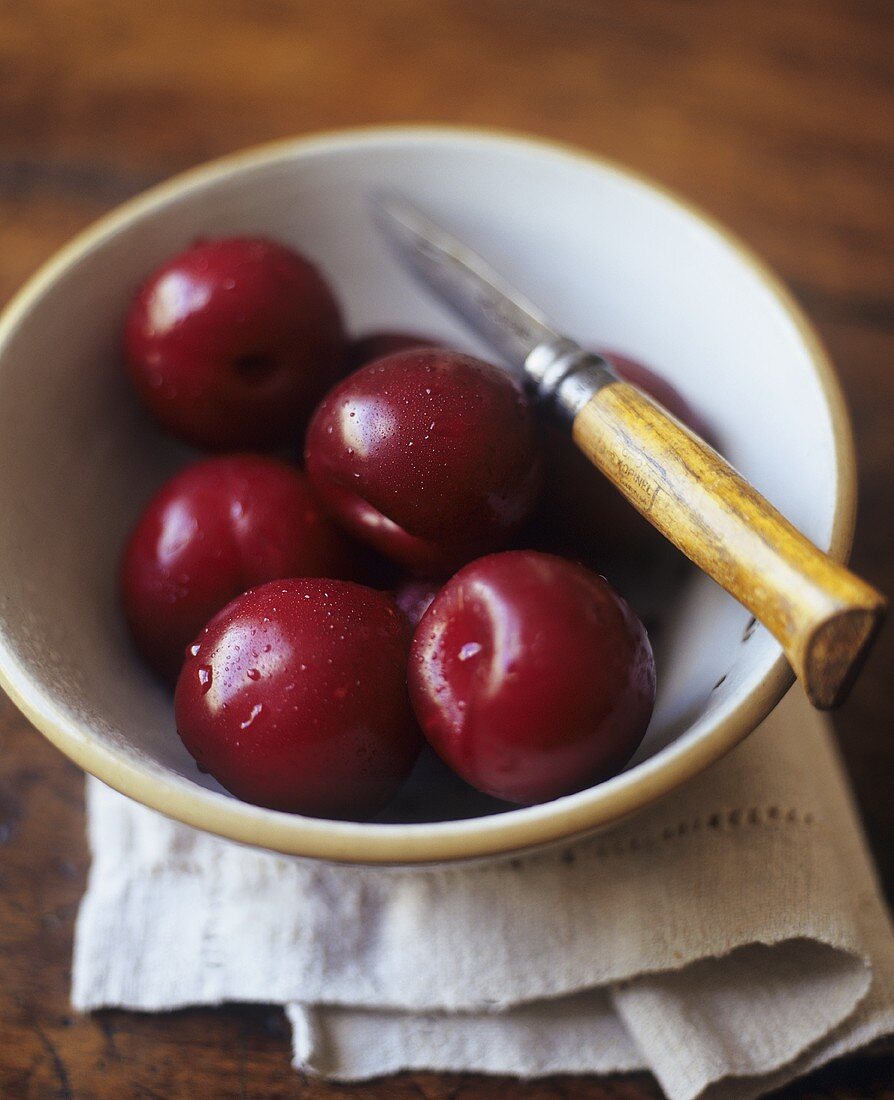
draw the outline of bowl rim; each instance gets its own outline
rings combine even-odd
[[[430,823],[370,824],[324,820],[264,809],[218,793],[98,741],[51,700],[19,660],[0,631],[0,686],[31,723],[77,765],[119,792],[174,819],[231,840],[289,855],[358,864],[415,864],[465,860],[513,853],[573,839],[623,818],[656,801],[724,755],[761,723],[795,679],[781,651],[768,668],[706,721],[699,737],[681,738],[632,769],[596,786],[551,802],[491,816]],[[501,129],[449,125],[411,124],[335,129],[266,143],[220,157],[176,175],[121,204],[86,227],[38,268],[0,313],[0,359],[23,318],[63,273],[130,223],[161,208],[192,189],[291,158],[366,146],[433,143],[504,144],[531,153],[580,162],[639,186],[694,219],[723,242],[760,281],[788,316],[806,349],[829,412],[835,447],[836,486],[829,554],[845,562],[852,546],[856,503],[856,474],[852,433],[841,386],[819,336],[778,276],[732,232],[692,202],[635,170],[567,143]]]

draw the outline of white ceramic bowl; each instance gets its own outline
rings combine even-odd
[[[135,799],[194,826],[283,853],[357,862],[416,862],[478,857],[541,845],[598,828],[646,805],[704,768],[750,732],[780,698],[791,678],[778,646],[763,628],[749,629],[749,615],[702,575],[687,586],[660,645],[658,706],[644,743],[626,772],[598,786],[547,804],[458,820],[424,821],[433,804],[424,795],[404,808],[417,822],[360,824],[303,818],[243,804],[200,775],[176,735],[169,698],[133,657],[116,602],[116,565],[122,542],[145,500],[187,453],[159,436],[137,405],[121,372],[117,348],[123,316],[134,288],[154,266],[198,236],[256,232],[284,240],[317,260],[335,283],[352,329],[391,327],[419,329],[486,353],[398,269],[370,219],[365,198],[376,186],[397,186],[473,244],[573,336],[588,344],[626,350],[663,371],[709,420],[731,461],[815,542],[842,560],[850,548],[854,503],[852,447],[839,387],[815,335],[780,283],[745,248],[698,211],[623,169],[582,153],[522,137],[459,129],[393,128],[312,136],[240,154],[188,173],[128,203],[82,234],[39,271],[5,311],[0,333],[0,683],[33,723],[83,768]]]

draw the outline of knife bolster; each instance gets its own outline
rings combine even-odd
[[[554,415],[571,424],[580,411],[601,388],[619,380],[607,362],[599,356],[586,352],[570,340],[559,339],[536,346],[525,361],[524,370],[536,401]]]

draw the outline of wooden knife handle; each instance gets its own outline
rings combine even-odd
[[[824,709],[839,705],[845,698],[885,614],[885,597],[813,545],[710,447],[639,390],[620,380],[599,388],[573,417],[573,438],[578,447],[669,540],[748,609],[776,636],[814,706]]]

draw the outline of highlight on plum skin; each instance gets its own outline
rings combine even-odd
[[[187,466],[164,484],[144,509],[126,545],[121,562],[119,582],[123,609],[134,642],[147,663],[163,678],[173,683],[183,662],[185,648],[214,613],[247,588],[282,577],[305,576],[348,577],[355,571],[355,553],[313,496],[305,473],[273,457],[251,454],[210,457]]]
[[[337,385],[317,408],[306,436],[305,461],[314,488],[331,513],[352,535],[419,575],[445,575],[478,555],[505,546],[533,509],[540,487],[539,447],[532,409],[519,385],[506,371],[475,358],[442,349],[424,348],[395,354],[366,365]]]
[[[461,569],[438,593],[415,629],[407,678],[414,710],[427,739],[446,763],[475,788],[498,798],[524,804],[548,801],[599,782],[620,770],[633,754],[646,731],[655,699],[655,666],[645,627],[603,577],[560,557],[531,551],[511,551],[484,557]]]
[[[339,304],[322,274],[308,259],[285,245],[259,237],[235,237],[196,242],[157,269],[137,291],[126,319],[123,342],[128,372],[141,401],[160,425],[172,435],[205,450],[266,449],[293,438],[328,388],[344,373],[345,336]]]
[[[389,596],[352,582],[307,578],[272,582],[242,594],[221,611],[196,638],[179,677],[175,697],[175,716],[180,737],[198,764],[238,798],[269,808],[319,817],[366,820],[383,808],[408,776],[419,753],[421,738],[406,696],[406,664],[411,630]]]

